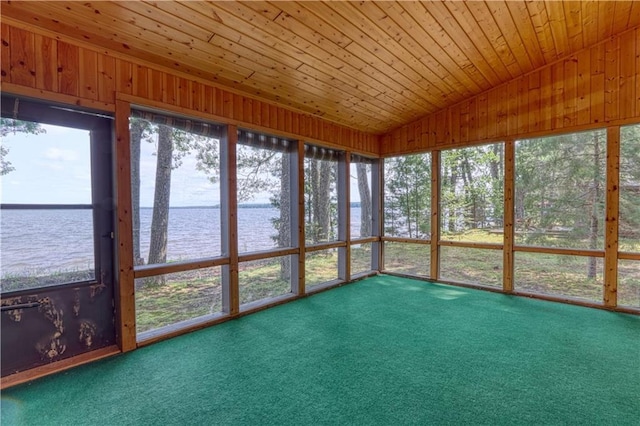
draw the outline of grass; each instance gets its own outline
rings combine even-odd
[[[137,332],[143,332],[201,316],[222,312],[221,268],[217,267],[164,275],[164,285],[146,285],[151,281],[143,279],[136,280],[136,306]],[[515,290],[546,294],[576,297],[590,301],[601,302],[603,295],[602,259],[598,259],[598,273],[595,279],[587,279],[587,257],[517,252],[515,256]],[[503,275],[502,250],[491,250],[441,246],[441,280],[479,284],[501,288]],[[281,257],[242,263],[239,269],[240,303],[244,304],[285,294],[291,291],[289,282],[280,276]],[[430,273],[430,245],[388,242],[385,245],[385,271],[428,277]],[[307,288],[338,279],[338,249],[330,249],[306,254],[305,279]],[[640,262],[620,260],[619,268],[618,304],[622,306],[640,307]],[[351,275],[371,270],[371,243],[351,248]],[[483,231],[475,231],[455,236],[459,241],[493,243],[502,243],[502,235]],[[2,279],[3,291],[8,291],[7,285],[26,285],[33,282],[26,277]],[[640,248],[640,243],[626,246]]]
[[[274,258],[249,262],[244,263],[240,265],[239,280],[240,304],[244,304],[289,293],[291,292],[291,285],[289,281],[286,277],[281,276],[282,266],[288,265],[290,269],[290,257],[287,256],[279,258]],[[280,264],[284,261],[284,265]]]
[[[601,258],[596,259],[596,278],[587,278],[587,263],[589,258],[576,256],[561,256],[546,254],[517,252],[515,256],[515,267],[514,280],[516,289],[531,292],[574,297],[596,302],[601,302],[603,298],[603,263]]]
[[[386,271],[418,276],[428,277],[430,273],[430,245],[392,242],[385,242],[384,247],[384,268]]]
[[[222,312],[222,293],[220,268],[203,269],[164,275],[165,283],[161,285],[145,285],[144,279],[136,280],[136,327],[138,333],[154,329],[204,315]]]
[[[465,248],[446,246],[440,247],[440,275],[442,280],[467,283],[480,283],[488,286],[501,288],[503,284],[503,250],[496,250]]]
[[[50,286],[72,282],[88,281],[93,280],[95,275],[93,270],[89,269],[85,270],[53,271],[49,269],[26,269],[19,274],[3,274],[0,280],[0,291],[5,292],[22,290]]]
[[[597,258],[597,274],[595,279],[587,278],[587,257],[517,252],[515,256],[515,290],[580,298],[589,301],[602,302],[603,294],[603,263],[601,258]],[[441,279],[450,281],[472,283],[496,287],[502,287],[502,250],[494,250],[441,246]],[[429,268],[430,246],[407,243],[385,243],[385,270],[425,277],[429,277]],[[619,265],[619,277],[618,304],[622,306],[640,307],[640,262],[620,260]],[[480,230],[475,230],[467,233],[448,236],[447,240],[454,241],[492,243],[502,244],[502,235]],[[633,244],[626,242],[625,249],[640,251],[640,241]]]

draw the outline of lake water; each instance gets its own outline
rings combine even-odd
[[[94,269],[92,215],[90,210],[2,210],[0,221],[0,267],[2,276],[33,275],[56,272]],[[220,210],[212,208],[172,208],[169,213],[167,256],[170,261],[201,258],[221,255],[220,226]],[[277,234],[271,219],[278,216],[278,210],[271,208],[239,208],[238,213],[238,235],[239,251],[246,252],[275,248],[275,243],[272,237]],[[141,209],[141,254],[145,259],[148,255],[152,209]],[[359,235],[360,208],[351,208],[351,236]]]

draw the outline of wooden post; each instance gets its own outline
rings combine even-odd
[[[223,312],[233,316],[239,314],[239,287],[238,270],[237,211],[238,207],[237,198],[237,170],[236,149],[238,136],[236,125],[227,125],[225,140],[220,148],[221,156],[221,205],[222,227],[222,246],[229,258],[229,264],[223,267]]]
[[[612,126],[607,128],[607,185],[606,208],[605,239],[604,280],[604,304],[608,307],[617,307],[617,300],[618,263],[619,201],[619,177],[620,155],[620,126]]]
[[[431,236],[431,238],[430,278],[434,280],[439,279],[439,274],[440,270],[439,265],[439,255],[440,223],[439,205],[440,195],[440,150],[433,150],[431,157]]]
[[[351,270],[350,265],[351,261],[350,256],[351,251],[350,246],[351,242],[350,231],[350,153],[346,152],[342,158],[338,163],[338,176],[337,180],[338,194],[338,240],[346,242],[346,246],[338,249],[339,256],[338,261],[338,277],[344,281],[349,281],[351,276]]]
[[[384,218],[383,203],[384,186],[383,167],[384,159],[377,159],[372,165],[372,177],[371,175],[372,184],[371,188],[372,194],[372,236],[379,237],[377,241],[372,243],[372,270],[380,272],[383,268],[383,256],[384,244],[381,240],[383,233]]]
[[[116,178],[115,176],[117,199],[117,251],[116,255],[118,268],[115,290],[115,305],[118,339],[118,345],[123,353],[137,348],[136,335],[135,292],[132,228],[131,170],[129,121],[130,113],[130,104],[120,100],[116,101],[115,117],[116,139],[115,143],[116,159]]]
[[[504,202],[503,235],[503,290],[506,292],[512,292],[514,288],[514,224],[515,176],[515,141],[509,140],[504,143],[505,154],[504,152]]]
[[[304,151],[305,145],[303,141],[299,139],[296,152],[296,158],[297,186],[295,189],[297,192],[297,207],[298,213],[297,218],[298,228],[297,232],[298,240],[298,270],[297,295],[303,295],[306,293],[305,274],[306,253],[305,248],[306,243],[305,228],[305,205],[304,188],[305,184],[304,179]]]

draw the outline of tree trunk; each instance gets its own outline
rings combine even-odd
[[[357,162],[356,165],[358,185],[361,209],[360,232],[361,237],[371,236],[372,207],[371,196],[368,180],[367,167],[366,163]]]
[[[318,194],[318,216],[316,217],[319,227],[319,241],[328,241],[330,237],[331,221],[331,199],[330,201],[331,189],[330,185],[331,179],[332,163],[329,161],[322,161],[320,165],[320,170],[318,187],[319,191]]]
[[[455,166],[451,166],[451,174],[449,184],[451,193],[455,195],[455,187],[457,179],[457,174],[455,170]],[[450,211],[448,223],[448,228],[449,232],[455,232],[455,221],[456,217],[455,210],[449,208]]]
[[[132,202],[133,236],[133,256],[135,265],[140,265],[144,264],[144,260],[141,255],[140,246],[140,168],[141,142],[144,132],[147,128],[147,124],[144,120],[134,119],[131,123],[130,135],[131,151],[131,180]]]
[[[311,158],[309,167],[310,185],[311,192],[309,193],[311,208],[308,216],[308,220],[310,227],[310,239],[312,243],[317,243],[319,240],[319,232],[318,221],[320,208],[319,205],[320,196],[319,183],[319,170],[318,166],[319,161]]]
[[[167,255],[168,224],[170,197],[173,145],[172,140],[172,129],[166,126],[160,124],[158,132],[157,164],[155,186],[154,202],[148,263],[155,264],[166,263]],[[164,276],[159,276],[154,278],[153,283],[157,285],[164,284]]]
[[[593,186],[591,208],[591,213],[589,235],[589,249],[598,249],[598,202],[600,198],[601,187],[600,186],[600,143],[599,138],[596,134],[594,142],[594,152],[593,163],[594,169]],[[588,257],[588,266],[587,277],[590,279],[595,279],[597,274],[597,258],[593,257]]]
[[[291,247],[290,209],[291,202],[290,193],[290,159],[288,154],[283,154],[282,158],[280,184],[279,204],[280,216],[278,223],[278,247]],[[291,275],[291,263],[288,256],[280,257],[280,279],[289,282]]]

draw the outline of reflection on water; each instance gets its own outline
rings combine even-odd
[[[2,277],[45,275],[93,270],[94,260],[92,214],[91,210],[3,210],[1,214],[0,233],[0,265]],[[171,208],[169,214],[167,257],[168,261],[202,258],[221,255],[220,210],[216,208]],[[240,252],[264,250],[276,247],[273,237],[277,234],[272,219],[278,217],[278,210],[273,208],[241,208],[238,212],[238,243]],[[152,209],[143,207],[140,211],[140,246],[141,254],[146,260],[149,249]],[[359,233],[359,209],[353,207],[351,228],[353,234]]]

